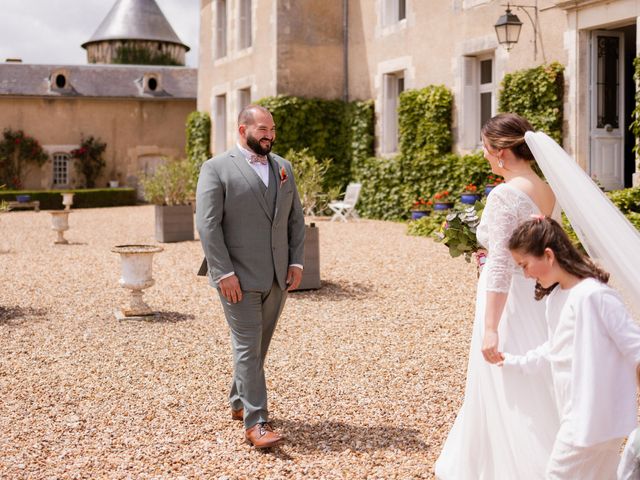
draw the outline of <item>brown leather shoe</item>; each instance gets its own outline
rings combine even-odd
[[[274,432],[270,424],[266,422],[262,423],[259,423],[246,430],[245,435],[246,440],[256,448],[260,449],[274,447],[283,443],[285,439],[281,434]]]
[[[241,409],[237,410],[232,409],[231,412],[231,416],[232,420],[236,420],[241,421],[243,420],[243,416],[244,412],[242,407]]]

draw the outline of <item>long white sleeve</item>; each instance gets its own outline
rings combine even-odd
[[[523,355],[513,355],[506,352],[504,353],[504,357],[503,367],[508,368],[517,368],[524,373],[528,374],[537,373],[544,367],[549,365],[550,342],[548,341],[534,349],[529,351]]]

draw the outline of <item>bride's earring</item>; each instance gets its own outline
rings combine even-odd
[[[498,165],[501,169],[502,168],[504,167],[504,163],[502,159],[499,159],[498,161]]]

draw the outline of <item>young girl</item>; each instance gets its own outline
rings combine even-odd
[[[547,363],[551,367],[560,425],[547,466],[546,479],[606,480],[615,478],[621,442],[636,426],[636,369],[640,363],[640,328],[631,318],[617,293],[606,285],[609,275],[577,251],[559,224],[551,218],[537,216],[517,227],[511,236],[508,246],[515,261],[523,270],[526,276],[536,279],[536,299],[549,295],[546,310],[550,340],[520,357],[504,352],[502,366],[531,373]]]

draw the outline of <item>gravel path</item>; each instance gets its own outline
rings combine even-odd
[[[428,239],[405,236],[405,225],[374,221],[344,224],[319,221],[323,289],[291,294],[273,340],[267,362],[271,417],[290,442],[272,452],[258,452],[244,443],[241,424],[232,421],[226,400],[232,367],[228,331],[218,300],[204,278],[194,276],[202,258],[199,241],[167,244],[154,260],[155,286],[146,291],[144,299],[161,313],[156,321],[117,322],[112,312],[126,293],[119,286],[119,257],[109,249],[122,243],[153,243],[153,206],[76,210],[70,215],[69,245],[55,245],[47,212],[13,212],[0,216],[0,248],[12,248],[0,260],[0,478],[116,478],[167,479],[190,478],[233,479],[325,478],[432,478],[433,464],[461,402],[474,303],[475,269],[461,259],[450,259],[444,247]]]

